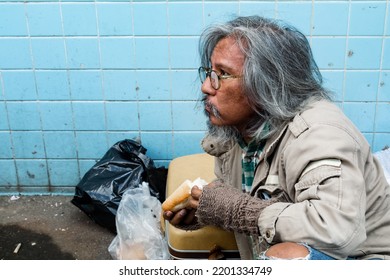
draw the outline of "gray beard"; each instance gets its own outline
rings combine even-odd
[[[208,119],[207,123],[208,131],[208,135],[212,136],[217,141],[223,145],[227,144],[228,142],[235,141],[239,138],[239,134],[238,130],[234,127],[230,126],[221,126],[213,125]],[[203,98],[202,101],[205,107],[206,107],[207,104],[211,111],[211,114],[215,116],[217,118],[221,119],[221,118],[220,114],[216,107],[209,103],[208,102],[206,98]],[[205,114],[209,119],[210,113],[205,110],[204,111]]]
[[[236,142],[237,141],[239,137],[239,133],[237,129],[231,126],[221,126],[213,125],[208,119],[207,123],[208,131],[208,135],[212,136],[217,142],[223,145],[223,146],[232,141]]]

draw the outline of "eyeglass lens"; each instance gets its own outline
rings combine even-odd
[[[210,78],[211,84],[214,89],[218,89],[219,87],[219,82],[218,75],[213,71],[211,71],[210,74]]]
[[[211,84],[214,89],[218,89],[219,87],[219,80],[218,76],[215,71],[206,69],[202,67],[202,68],[199,69],[199,74],[201,82],[202,84],[208,76],[210,79]]]

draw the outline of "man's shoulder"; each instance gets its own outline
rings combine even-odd
[[[299,118],[294,118],[293,122],[296,122],[300,117],[308,126],[319,125],[328,125],[345,126],[349,127],[349,126],[353,125],[349,118],[345,115],[340,106],[336,103],[325,100],[315,102],[308,106],[305,110],[298,114]]]
[[[308,108],[297,115],[295,117],[289,125],[290,131],[297,137],[306,131],[311,131],[309,134],[317,133],[323,135],[343,135],[348,138],[352,138],[362,145],[365,144],[365,138],[357,127],[344,113],[338,104],[323,100],[313,103]]]
[[[312,103],[303,111],[299,114],[304,118],[309,118],[326,119],[337,116],[343,115],[343,113],[341,107],[336,103],[331,101],[325,100],[320,100],[322,101],[317,101]]]

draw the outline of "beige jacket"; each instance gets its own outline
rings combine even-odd
[[[288,197],[291,202],[278,202],[266,208],[259,217],[258,224],[261,235],[260,242],[271,244],[287,241],[306,243],[314,248],[338,259],[344,259],[348,257],[366,258],[375,257],[390,259],[390,189],[381,167],[370,151],[370,147],[365,138],[336,105],[326,101],[321,101],[313,104],[310,108],[298,115],[274,137],[268,140],[255,173],[251,195],[257,195],[261,192],[273,193],[277,190],[282,190]],[[241,148],[235,143],[222,147],[213,141],[210,137],[206,137],[202,143],[204,150],[215,157],[215,173],[218,178],[222,178],[232,185],[241,188]],[[236,238],[242,259],[253,259],[251,246],[247,236],[236,233]]]

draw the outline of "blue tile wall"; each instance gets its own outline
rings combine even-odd
[[[2,7],[0,10],[0,16],[2,24],[0,26],[0,36],[26,36],[28,35],[24,5],[23,3],[17,3],[13,4],[7,3],[2,5]]]
[[[173,102],[172,107],[173,129],[175,131],[184,131],[188,130],[193,131],[201,131],[206,129],[206,119],[202,111],[199,106],[197,108],[197,102]]]
[[[92,159],[96,158],[97,159],[102,157],[108,148],[107,137],[106,133],[99,131],[80,131],[76,133],[76,145],[77,149],[78,157],[82,159]]]
[[[103,101],[103,93],[101,72],[94,70],[86,70],[82,71],[78,70],[69,70],[68,75],[69,85],[71,97],[72,100],[98,100]]]
[[[63,32],[62,30],[61,15],[61,6],[55,3],[32,3],[26,6],[26,13],[28,21],[29,33],[30,36],[61,36]],[[46,20],[41,20],[44,18]],[[63,8],[63,12],[65,11]]]
[[[62,16],[63,20],[63,31],[64,35],[73,36],[80,36],[97,35],[97,23],[96,8],[94,2],[90,3],[65,3],[61,5]]]
[[[390,103],[388,102],[384,103],[378,103],[377,105],[376,120],[374,126],[375,124],[375,130],[379,132],[387,133],[390,129],[390,123],[388,115],[390,110]]]
[[[46,160],[38,159],[34,160],[28,159],[17,159],[15,160],[18,177],[18,185],[22,187],[26,192],[30,188],[34,189],[34,191],[37,187],[44,186],[50,186],[49,181],[48,171],[47,164]]]
[[[342,105],[346,114],[356,125],[360,130],[364,132],[368,132],[373,131],[374,127],[375,113],[376,108],[375,107],[375,103],[371,102],[346,102]]]
[[[18,177],[16,171],[15,161],[13,160],[0,160],[0,170],[1,168],[3,174],[8,174],[6,175],[1,175],[0,178],[0,184],[2,187],[2,192],[6,192],[11,191],[9,192],[14,192],[14,188],[18,185]]]
[[[35,81],[37,90],[35,91],[39,92],[39,99],[48,101],[63,100],[65,101],[70,99],[70,89],[68,76],[68,72],[64,70],[35,70]]]
[[[0,136],[2,140],[2,144],[0,147],[0,157],[3,158],[12,158],[12,152],[11,148],[12,146],[10,137],[9,133],[4,132],[0,132]]]
[[[39,110],[38,104],[35,102],[22,102],[16,101],[18,102],[6,102],[7,106],[9,126],[11,130],[17,132],[22,130],[26,131],[30,131],[34,132],[36,130],[41,130],[41,126]]]
[[[174,36],[177,35],[183,35],[187,36],[194,35],[199,35],[201,32],[203,24],[202,20],[203,14],[203,8],[201,0],[200,2],[172,2],[168,4],[168,13],[169,29],[169,33]]]
[[[45,150],[42,132],[38,131],[16,131],[12,133],[13,152],[16,159],[45,159]]]
[[[123,101],[127,100],[136,101],[138,95],[137,90],[136,71],[132,70],[122,70],[115,69],[117,70],[103,70],[102,73],[104,96],[105,100],[111,100],[118,101],[123,100]]]
[[[46,131],[50,131],[57,130],[64,131],[69,130],[73,128],[72,115],[72,108],[71,103],[67,101],[53,102],[49,102],[45,101],[39,103],[39,108],[41,115],[42,129]]]
[[[323,83],[325,87],[333,93],[333,99],[336,101],[341,102],[343,99],[344,89],[343,91],[344,85],[344,72],[342,71],[327,71],[323,70],[322,74],[323,78]]]
[[[355,37],[356,38],[350,37],[347,42],[348,46],[347,58],[346,67],[349,69],[372,69],[372,70],[380,68],[383,42],[383,38],[372,37],[374,38],[368,37],[361,38]]]
[[[346,42],[345,38],[341,38],[337,37],[333,38],[325,37],[316,37],[311,39],[313,53],[316,59],[317,65],[322,69],[344,69],[345,62]]]
[[[147,102],[141,101],[143,102],[139,102],[139,113],[140,129],[146,131],[161,131],[172,130],[172,116],[171,118],[172,111],[171,106],[172,108],[171,102],[159,101],[161,102]]]
[[[75,135],[73,131],[44,131],[44,140],[46,148],[46,156],[50,159],[73,159],[77,158],[77,150],[76,146]]]
[[[139,36],[162,36],[167,35],[168,30],[168,26],[167,11],[166,3],[139,3],[135,2],[133,5],[133,14],[134,16],[133,21],[134,35]]]
[[[123,69],[134,68],[134,59],[132,55],[133,51],[133,40],[126,38],[110,38],[106,37],[100,39],[100,51],[101,67],[107,69]]]
[[[386,0],[369,1],[361,0],[244,1],[234,0],[61,0],[0,0],[0,193],[36,193],[73,194],[75,185],[96,161],[116,142],[126,138],[140,138],[157,166],[167,166],[174,157],[201,152],[200,143],[205,131],[205,117],[198,99],[201,95],[197,69],[199,65],[197,46],[199,35],[204,27],[212,23],[228,20],[233,16],[257,14],[282,19],[298,27],[307,37],[312,46],[314,55],[323,75],[325,86],[333,91],[336,102],[363,133],[375,152],[390,145],[390,2]]]
[[[347,35],[349,19],[348,15],[349,11],[349,3],[344,1],[329,3],[322,1],[316,1],[313,7],[313,17],[312,34],[319,36],[327,36],[331,35],[338,36],[343,36]]]
[[[356,2],[351,4],[351,13],[350,20],[349,35],[354,36],[360,36],[364,35],[373,36],[382,36],[384,31],[386,14],[386,1],[370,1],[368,2],[365,1],[361,2]]]
[[[171,60],[170,58],[171,67],[178,69],[192,69],[197,68],[200,62],[197,55],[198,52],[197,45],[198,40],[195,38],[185,38],[180,37],[176,38],[172,38],[170,41],[170,47],[172,55]]]
[[[10,37],[4,36],[6,37],[0,37],[0,67],[2,70],[11,69],[31,69],[33,64],[32,63],[31,53],[30,46],[30,40],[25,37]]]
[[[383,71],[381,74],[379,89],[378,94],[378,101],[386,101],[390,102],[390,71]]]
[[[77,185],[79,179],[73,174],[78,174],[78,165],[77,160],[48,160],[48,175],[50,179],[50,185],[59,186],[63,186],[71,184]]]
[[[237,1],[224,2],[222,6],[218,1],[205,1],[203,7],[203,15],[204,25],[207,26],[213,23],[218,22],[229,20],[232,16],[234,16],[238,14],[239,6],[239,2]]]
[[[171,71],[171,94],[173,100],[193,100],[197,99],[201,95],[200,90],[200,82],[198,78],[197,70],[192,69],[176,70]]]
[[[97,38],[89,37],[75,38],[77,37],[67,37],[65,41],[67,51],[68,63],[68,69],[99,69],[100,67],[99,42]]]
[[[36,84],[34,74],[34,72],[29,70],[25,71],[8,71],[2,72],[2,77],[3,99],[5,100],[12,101],[18,101],[37,100]]]
[[[107,102],[105,105],[107,124],[107,129],[111,131],[138,131],[139,127],[138,116],[138,104],[135,102],[118,102]]]
[[[140,101],[154,100],[158,101],[159,100],[171,100],[170,85],[170,72],[166,70],[146,70],[139,73],[137,80],[137,87],[138,97]]]
[[[390,40],[389,38],[385,38],[384,41],[384,52],[382,62],[382,68],[385,69],[390,70]]]
[[[169,49],[169,41],[167,37],[139,37],[134,39],[135,51],[137,55],[135,59],[136,61],[136,68],[143,69],[169,69],[169,59],[168,55]]]
[[[154,131],[148,132],[146,131],[141,133],[142,143],[147,149],[147,155],[154,159],[169,159],[173,157],[173,138],[171,132],[162,132]],[[156,146],[156,142],[158,143]]]
[[[372,102],[376,101],[378,89],[379,79],[379,72],[367,71],[350,71],[346,73],[345,80],[345,86],[344,101],[357,101],[355,102],[364,101],[372,101]]]
[[[312,7],[312,3],[305,1],[287,1],[278,3],[277,12],[277,17],[282,18],[287,22],[292,24],[293,23],[295,27],[299,29],[306,35],[310,34],[311,21]]]
[[[243,2],[239,2],[239,6],[236,15],[240,15],[245,16],[256,14],[261,16],[273,18],[276,17],[277,11],[278,11],[277,4],[278,6],[278,1],[241,1]],[[291,1],[289,2],[293,2],[295,1]]]
[[[98,28],[100,36],[121,36],[132,35],[132,29],[133,31],[132,22],[132,11],[130,3],[96,3],[97,14]]]
[[[104,102],[99,102],[81,101],[79,102],[74,102],[73,107],[74,129],[82,131],[106,131],[105,111]]]

